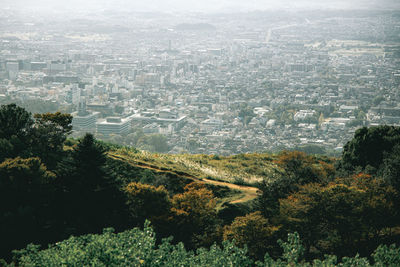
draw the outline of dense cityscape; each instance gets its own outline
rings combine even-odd
[[[91,131],[99,139],[153,151],[175,153],[237,154],[250,152],[308,148],[318,152],[338,154],[359,127],[385,124],[400,125],[400,13],[396,11],[266,11],[242,13],[201,14],[120,12],[105,11],[96,13],[42,15],[3,8],[0,12],[0,74],[0,104],[16,102],[31,108],[30,112],[53,112],[58,110],[73,114],[73,136],[77,137]]]

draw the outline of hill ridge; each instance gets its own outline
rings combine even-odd
[[[213,180],[208,178],[199,178],[195,176],[185,172],[181,171],[176,171],[155,165],[136,160],[130,157],[128,162],[127,157],[122,156],[112,152],[108,152],[107,154],[111,159],[123,161],[135,167],[147,169],[154,171],[158,173],[171,173],[183,178],[190,179],[197,182],[206,184],[214,186],[223,186],[227,187],[232,190],[236,190],[240,191],[242,195],[238,198],[232,200],[226,201],[231,204],[235,204],[247,202],[255,199],[259,196],[260,192],[258,188],[254,186],[233,184],[233,183],[222,181]]]

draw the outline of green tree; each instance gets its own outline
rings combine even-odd
[[[125,144],[131,146],[137,146],[138,140],[145,135],[144,134],[142,130],[143,129],[137,129],[132,133],[128,134],[125,139]]]
[[[63,114],[59,112],[55,113],[35,114],[35,120],[32,119],[31,114],[24,109],[13,104],[1,106],[0,111],[0,162],[8,157],[10,158],[19,156],[26,157],[39,156],[49,169],[54,170],[58,161],[63,157],[63,144],[67,136],[72,131],[71,121],[72,123],[72,116],[68,114]]]
[[[4,105],[0,107],[0,161],[4,160],[7,157],[26,156],[30,154],[25,152],[29,144],[29,140],[33,123],[31,116],[32,115],[22,108],[17,106],[14,104],[10,104],[8,105]]]
[[[120,145],[122,144],[124,139],[121,135],[113,134],[109,136],[109,142],[114,144],[118,144]]]
[[[385,245],[380,245],[375,251],[372,255],[376,266],[389,266],[391,267],[400,266],[400,248],[397,248],[395,244],[393,244],[389,246]]]
[[[71,225],[72,233],[84,233],[96,231],[100,231],[104,227],[111,225],[117,228],[123,227],[128,223],[123,221],[126,219],[125,213],[124,194],[119,190],[120,186],[110,175],[105,168],[106,159],[105,150],[94,138],[92,134],[86,134],[73,149],[72,154],[72,159],[70,169],[71,173],[67,174],[62,182],[66,199],[64,202],[66,213],[66,219]]]
[[[45,165],[43,165],[39,158],[31,158],[23,159],[18,157],[13,159],[6,159],[0,166],[0,236],[2,241],[0,243],[0,257],[9,255],[12,249],[23,247],[31,241],[40,242],[52,240],[48,235],[52,226],[51,217],[52,189],[51,185],[54,183],[55,177],[54,173],[48,171]]]
[[[269,178],[263,181],[258,185],[262,193],[258,200],[258,205],[260,210],[265,217],[271,219],[279,213],[279,199],[285,198],[290,194],[296,191],[300,185],[302,185],[313,182],[326,183],[334,176],[334,166],[321,160],[317,160],[315,157],[307,155],[306,153],[297,151],[284,151],[279,154],[277,160],[274,162],[281,168],[272,170],[268,175]]]
[[[106,161],[105,150],[102,146],[98,144],[92,134],[88,133],[79,141],[79,143],[74,149],[72,155],[74,162],[75,170],[79,185],[77,186],[90,187],[94,187],[101,186],[97,183],[102,183],[104,178],[106,174],[104,167]]]
[[[170,149],[169,148],[166,137],[160,134],[154,134],[150,135],[145,135],[139,138],[137,142],[137,146],[140,148],[154,152],[166,152]]]
[[[322,155],[326,154],[326,150],[323,146],[319,145],[307,144],[309,145],[296,146],[295,150],[303,152],[309,154],[315,154]]]
[[[34,124],[31,116],[32,115],[22,108],[17,106],[14,104],[10,104],[8,105],[4,105],[0,107],[0,125],[2,126],[0,129],[0,138],[9,139],[13,136],[21,137],[25,137],[29,133],[30,127]]]
[[[72,116],[69,114],[65,114],[58,112],[54,113],[34,114],[35,124],[31,132],[32,143],[31,144],[33,155],[38,156],[43,160],[50,169],[54,169],[63,156],[64,152],[63,147],[65,140],[72,130]]]
[[[399,193],[400,191],[400,144],[394,147],[391,153],[387,153],[384,160],[382,168],[380,172],[385,180],[395,188]]]
[[[298,185],[294,183],[280,170],[275,169],[269,172],[268,175],[269,179],[264,179],[258,186],[262,193],[257,200],[259,210],[261,211],[264,217],[274,219],[275,216],[279,214],[279,199],[287,197],[290,193],[296,189]]]
[[[315,259],[311,262],[304,262],[303,257],[304,248],[297,232],[289,234],[286,242],[279,240],[283,253],[276,261],[266,254],[263,261],[254,262],[247,255],[247,250],[239,248],[229,241],[223,242],[221,247],[214,244],[208,248],[201,248],[195,252],[186,250],[182,243],[171,245],[171,239],[164,239],[160,245],[156,246],[156,237],[154,232],[147,221],[144,226],[143,230],[136,228],[115,234],[111,228],[104,229],[103,234],[99,235],[90,234],[78,237],[73,237],[50,246],[46,249],[40,250],[38,245],[28,245],[25,249],[14,251],[14,262],[9,266],[115,266],[132,266],[155,267],[167,266],[200,267],[206,266],[213,267],[226,267],[233,266],[248,267],[252,266],[263,267],[285,267],[289,266],[304,267],[334,267],[373,266],[377,267],[388,266],[392,267],[400,265],[400,250],[395,245],[387,246],[379,246],[373,254],[374,264],[370,263],[368,259],[357,256],[351,258],[343,258],[339,264],[335,255],[326,255],[324,260]]]
[[[375,96],[372,102],[374,106],[376,106],[380,104],[381,102],[385,100],[385,97],[381,95],[377,95],[379,96]]]
[[[348,173],[354,172],[356,170],[367,170],[372,174],[376,174],[383,163],[385,156],[391,153],[393,148],[397,145],[400,145],[400,127],[390,126],[385,125],[383,126],[371,127],[369,128],[365,127],[358,129],[355,133],[354,138],[345,145],[342,154],[342,158],[338,163],[338,168]]]
[[[242,121],[244,125],[248,125],[252,118],[256,116],[256,115],[253,110],[253,108],[248,106],[245,103],[243,106],[242,104],[238,113],[238,116]]]
[[[324,179],[321,174],[319,170],[314,166],[315,160],[310,156],[303,152],[297,151],[284,151],[279,154],[277,164],[283,168],[285,175],[295,183],[300,184],[304,184],[310,182],[316,182]]]
[[[165,233],[168,229],[167,221],[169,216],[170,216],[171,202],[168,196],[168,191],[162,186],[156,187],[149,185],[134,182],[127,185],[125,189],[127,196],[127,203],[129,211],[129,214],[134,225],[142,225],[145,220],[148,219],[155,225],[156,229]]]
[[[136,228],[116,234],[112,232],[112,229],[105,229],[102,235],[94,235],[92,234],[79,237],[71,237],[68,239],[57,243],[44,250],[39,250],[39,246],[29,245],[24,249],[15,252],[15,262],[17,266],[132,266],[154,267],[171,266],[193,267],[200,266],[220,267],[237,266],[249,267],[254,265],[253,261],[247,257],[245,249],[241,249],[235,246],[230,242],[224,242],[222,247],[214,245],[208,249],[204,248],[200,249],[195,253],[191,251],[187,251],[182,243],[175,245],[171,245],[171,239],[166,239],[158,246],[156,246],[156,237],[154,232],[147,221],[143,230]]]
[[[0,162],[1,162],[5,159],[14,156],[14,147],[10,141],[6,139],[0,139]]]

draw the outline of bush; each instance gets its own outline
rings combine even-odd
[[[341,263],[337,264],[337,256],[325,256],[325,260],[315,260],[311,263],[305,262],[302,258],[303,247],[298,233],[288,234],[288,242],[278,241],[284,252],[279,259],[273,260],[267,253],[264,258],[264,262],[255,262],[247,256],[247,248],[239,248],[229,241],[224,241],[221,247],[214,244],[209,249],[201,248],[195,252],[187,251],[182,243],[171,245],[171,238],[166,239],[157,247],[155,233],[146,221],[142,231],[138,228],[115,234],[112,228],[105,229],[103,234],[97,235],[90,234],[78,237],[73,237],[52,245],[48,249],[40,250],[40,246],[31,244],[24,249],[14,252],[14,262],[8,266],[104,266],[132,266],[155,267],[167,266],[198,267],[206,266],[213,267],[226,267],[230,266],[247,267],[253,266],[262,267],[279,267],[296,266],[300,267],[319,266],[333,267],[338,266],[346,267],[355,266],[374,266],[378,267],[385,266],[399,266],[400,260],[400,249],[395,246],[379,246],[373,255],[375,263],[371,265],[367,258],[360,258],[358,255],[352,258],[343,258]],[[0,260],[1,264],[6,266],[5,262]]]

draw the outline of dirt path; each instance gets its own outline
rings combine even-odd
[[[205,178],[198,181],[208,184],[223,186],[225,186],[233,190],[236,190],[240,191],[244,194],[241,198],[228,202],[232,204],[239,203],[243,203],[254,199],[258,197],[259,193],[259,189],[255,187],[240,185],[225,182],[207,179]]]
[[[231,204],[242,203],[253,200],[259,196],[260,192],[258,188],[250,186],[240,185],[230,183],[226,182],[213,180],[205,178],[201,179],[186,173],[178,173],[171,170],[163,170],[153,165],[148,164],[143,162],[133,161],[129,161],[128,163],[136,167],[148,169],[161,173],[169,172],[174,174],[178,176],[184,177],[198,182],[218,186],[224,186],[229,188],[233,190],[237,190],[242,192],[244,194],[239,198],[229,202]],[[126,159],[122,157],[109,153],[108,155],[112,158],[119,160],[126,161]]]

